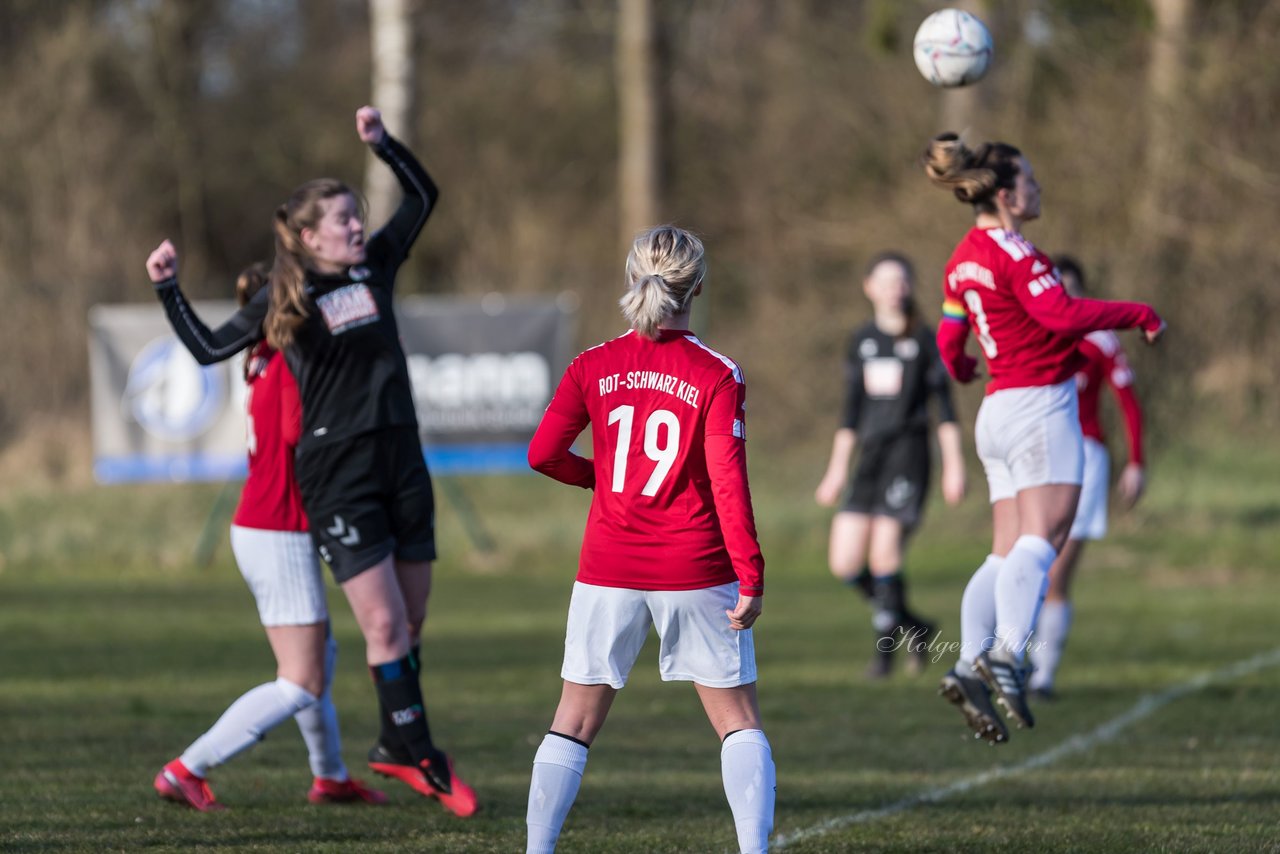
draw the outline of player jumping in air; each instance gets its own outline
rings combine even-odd
[[[530,465],[554,479],[594,491],[569,611],[562,674],[562,696],[549,731],[535,755],[527,812],[528,853],[551,853],[579,788],[591,744],[628,675],[652,624],[660,635],[659,667],[663,680],[692,681],[721,743],[722,776],[742,852],[766,852],[773,820],[775,769],[756,698],[756,670],[751,627],[761,612],[764,564],[757,541],[747,478],[745,447],[745,384],[740,366],[688,332],[691,302],[701,291],[706,270],[702,242],[683,229],[662,225],[638,236],[628,257],[622,310],[632,329],[624,335],[583,352],[570,364],[529,447]],[[570,450],[575,439],[590,424],[594,458],[584,459]]]
[[[953,191],[957,199],[973,206],[977,221],[954,250],[943,277],[944,318],[938,329],[938,347],[949,372],[961,383],[976,379],[978,361],[964,353],[970,332],[977,338],[991,376],[975,427],[976,446],[987,476],[993,513],[992,552],[968,581],[961,603],[961,649],[958,663],[943,679],[940,692],[961,710],[975,735],[997,744],[1009,735],[991,702],[991,692],[1019,727],[1035,725],[1026,700],[1024,659],[1048,581],[1048,571],[1066,541],[1079,496],[1085,460],[1074,376],[1085,360],[1078,352],[1079,338],[1098,330],[1141,328],[1150,344],[1162,334],[1166,326],[1150,305],[1071,298],[1050,260],[1019,233],[1023,224],[1040,216],[1040,190],[1028,159],[1010,144],[986,143],[972,151],[950,132],[931,139],[921,161],[933,184]]]

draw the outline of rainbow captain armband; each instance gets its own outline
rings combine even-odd
[[[942,319],[945,321],[968,324],[968,314],[963,304],[958,300],[951,298],[946,298],[943,303],[942,310]]]

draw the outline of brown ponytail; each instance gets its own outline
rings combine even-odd
[[[306,183],[295,190],[288,201],[276,210],[273,221],[275,240],[275,258],[270,274],[270,304],[264,324],[267,340],[275,350],[283,350],[292,345],[297,331],[310,313],[306,284],[306,273],[311,256],[301,237],[302,229],[315,228],[325,212],[320,202],[342,195],[354,195],[353,191],[343,183],[334,179],[318,179]]]
[[[958,200],[972,205],[980,212],[994,213],[996,209],[994,199],[999,189],[1013,189],[1020,168],[1018,163],[1021,153],[1017,148],[1002,142],[984,143],[972,152],[957,135],[949,132],[932,138],[921,157],[921,163],[928,177],[935,185],[952,190]]]

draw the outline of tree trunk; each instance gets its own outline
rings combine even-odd
[[[1176,203],[1178,188],[1173,179],[1187,172],[1178,165],[1184,160],[1186,141],[1180,106],[1186,92],[1187,78],[1188,27],[1192,4],[1191,0],[1149,0],[1155,20],[1147,71],[1147,125],[1142,184],[1138,196],[1134,230],[1147,256],[1162,254],[1162,244],[1178,237],[1182,230]]]
[[[619,181],[620,235],[623,246],[629,248],[637,232],[656,224],[660,216],[661,165],[662,161],[661,133],[662,99],[660,89],[660,58],[653,0],[620,0],[617,28],[616,67],[619,107]]]
[[[200,98],[200,50],[198,35],[212,14],[207,2],[160,4],[150,18],[158,74],[145,93],[154,112],[159,131],[168,141],[177,194],[179,225],[179,249],[182,254],[182,276],[198,289],[208,272],[208,232],[205,214],[205,190],[201,155],[198,143],[197,110]]]
[[[416,35],[410,0],[369,0],[372,68],[372,104],[381,110],[385,127],[398,139],[411,146],[413,137],[412,113],[415,93],[415,73],[414,51]],[[371,153],[367,159],[364,190],[368,206],[368,223],[373,228],[380,227],[394,211],[399,199],[399,188],[394,175]]]

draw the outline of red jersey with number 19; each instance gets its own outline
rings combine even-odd
[[[656,342],[632,332],[583,352],[570,364],[531,443],[528,456],[532,467],[557,480],[595,490],[582,546],[578,580],[587,584],[645,590],[697,590],[739,580],[741,595],[763,594],[763,561],[757,540],[746,473],[745,450],[745,385],[738,365],[707,347],[687,330],[661,330]],[[592,428],[594,461],[578,457],[568,449],[589,423]]]
[[[938,331],[939,350],[953,377],[965,383],[973,378],[976,363],[963,352],[971,328],[983,349],[991,376],[987,394],[1001,389],[1055,385],[1072,377],[1083,365],[1084,359],[1077,351],[1078,339],[1092,331],[1138,327],[1154,332],[1163,323],[1153,309],[1140,303],[1071,298],[1062,287],[1060,276],[1049,258],[1018,233],[997,228],[985,229],[972,228],[955,250],[945,269],[943,319]]]

